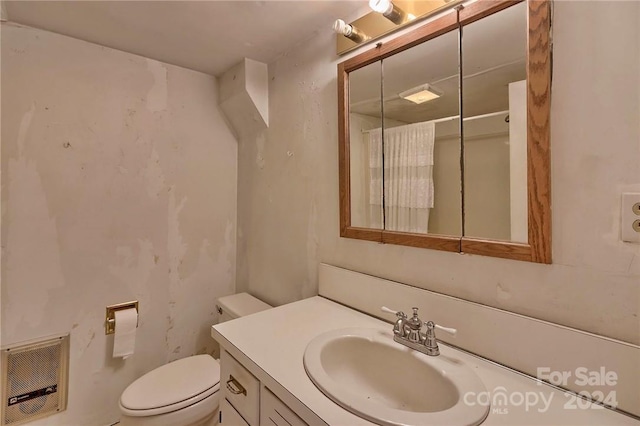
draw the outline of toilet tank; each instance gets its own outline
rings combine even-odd
[[[219,323],[227,321],[236,318],[252,314],[261,311],[272,308],[273,307],[247,293],[240,293],[219,298],[216,306],[219,314],[220,314]]]

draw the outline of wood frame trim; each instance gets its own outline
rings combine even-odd
[[[383,242],[382,239],[383,230],[372,229],[368,228],[355,227],[347,226],[341,236],[343,237],[350,238],[359,239],[377,242]]]
[[[393,231],[382,230],[382,243],[401,245],[422,248],[426,248],[459,253],[461,250],[461,241],[460,237],[434,234],[417,234]]]
[[[460,9],[458,18],[461,26],[467,25],[491,15],[509,7],[513,6],[525,0],[479,0],[475,2],[467,5]]]
[[[384,43],[378,43],[374,48],[343,62],[345,71],[348,73],[380,60],[396,54],[453,30],[458,27],[456,11],[452,10],[442,16],[396,38]]]
[[[527,134],[528,230],[528,243],[522,243],[475,238],[426,234],[416,234],[352,227],[350,213],[350,191],[349,100],[348,73],[456,29],[459,25],[464,26],[526,0],[479,0],[456,10],[451,11],[421,26],[386,43],[379,43],[372,49],[338,64],[338,105],[340,208],[340,235],[344,237],[417,247],[550,264],[552,256],[551,237],[550,103],[551,91],[551,11],[550,0],[528,0],[528,21],[529,25],[527,75]]]
[[[531,246],[532,262],[551,264],[552,259],[551,172],[550,137],[550,117],[552,72],[551,7],[549,0],[530,0],[528,4],[529,12],[529,30],[527,82],[528,86],[527,101],[528,107],[527,130],[528,150],[528,193],[529,211],[528,216],[529,226],[528,241]]]

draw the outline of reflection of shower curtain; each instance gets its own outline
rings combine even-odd
[[[385,229],[404,232],[427,233],[428,227],[429,209],[433,207],[434,190],[433,185],[433,154],[435,127],[434,122],[424,122],[385,129],[384,160],[384,224]],[[370,132],[369,168],[370,172],[370,218],[372,227],[382,227],[382,151],[382,138],[381,129],[375,129]]]

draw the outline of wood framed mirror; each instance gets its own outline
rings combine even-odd
[[[340,236],[348,238],[551,264],[550,146],[551,28],[550,4],[548,0],[508,1],[480,1],[462,5],[406,33],[338,64]]]

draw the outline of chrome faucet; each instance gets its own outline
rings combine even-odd
[[[413,316],[409,319],[404,312],[392,310],[384,306],[380,309],[384,312],[396,314],[397,318],[393,328],[394,341],[408,347],[431,356],[438,356],[440,353],[435,333],[435,329],[442,330],[455,336],[457,330],[453,328],[443,327],[434,323],[433,321],[423,322],[418,316],[418,307],[413,308]],[[423,324],[427,326],[424,335],[421,330]]]

